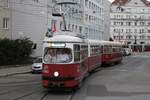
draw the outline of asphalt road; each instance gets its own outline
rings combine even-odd
[[[48,91],[41,86],[41,78],[40,74],[33,74],[29,73],[23,74],[19,74],[6,77],[0,77],[0,100],[150,100],[150,56],[144,55],[134,55],[136,56],[125,57],[122,63],[120,64],[105,68],[101,69],[99,69],[96,71],[85,80],[83,85],[82,88],[75,92],[66,92],[62,91],[58,92],[54,91]]]

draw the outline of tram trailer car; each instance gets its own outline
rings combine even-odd
[[[122,50],[122,44],[118,42],[104,41],[102,41],[102,45],[103,43],[102,48],[102,65],[113,64],[121,63],[123,57]]]

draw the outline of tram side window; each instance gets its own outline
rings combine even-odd
[[[118,46],[117,48],[117,52],[120,52],[120,47]]]
[[[111,45],[105,45],[104,47],[104,51],[102,52],[107,53],[112,53],[113,52],[112,48],[113,49]]]
[[[80,61],[80,45],[74,45],[74,62],[76,62]]]
[[[100,52],[100,47],[96,45],[97,46],[90,46],[91,51],[90,55],[92,56],[93,54],[93,56],[99,54]]]
[[[93,56],[94,54],[94,46],[90,46],[90,56]]]
[[[81,48],[81,59],[84,59],[88,57],[88,46],[86,45],[82,45]]]
[[[116,49],[112,52],[120,52],[120,48],[118,47],[113,48]]]
[[[123,51],[122,50],[122,47],[119,47],[119,52]]]
[[[108,46],[104,46],[103,52],[105,53],[109,53],[110,51],[110,47]]]
[[[115,47],[112,48],[113,52],[117,52],[117,48]]]
[[[104,51],[104,46],[101,46],[101,50],[100,48],[102,54]]]
[[[100,47],[99,46],[95,46],[94,51],[96,55],[100,53]]]

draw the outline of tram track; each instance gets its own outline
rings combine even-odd
[[[2,82],[0,82],[0,87],[12,87],[13,86],[33,85],[33,84],[35,85],[35,84],[38,84],[38,83],[40,84],[40,81],[39,78],[36,79],[32,79],[32,80],[25,80],[24,78],[20,78],[18,79],[18,76],[17,77],[10,77],[14,75],[10,75],[8,78],[8,79],[6,78],[7,76],[2,77],[0,76],[0,77],[3,80]],[[3,81],[8,80],[8,82],[3,82]],[[12,81],[10,81],[11,79]],[[24,74],[24,73],[23,73]],[[16,75],[16,74],[15,74]],[[18,74],[17,74],[18,75]],[[17,79],[18,79],[18,80]],[[21,79],[21,80],[20,80]],[[23,80],[22,79],[23,79]]]
[[[32,73],[30,72],[25,72],[21,73],[16,73],[8,74],[0,76],[0,78],[7,77],[15,75],[25,74]]]
[[[15,83],[9,84],[11,83],[6,84],[8,83],[4,84],[0,84],[0,87],[6,87],[19,86],[32,85],[37,85],[41,83],[39,82],[32,82],[26,83],[20,82],[22,83],[17,82],[19,83]]]
[[[44,100],[45,98],[45,96],[46,98],[49,93],[47,90],[45,94],[44,92],[44,95],[38,100]]]
[[[40,81],[34,80],[28,80],[30,81],[26,81],[16,82],[10,82],[0,83],[0,87],[6,87],[19,86],[29,85],[33,85],[40,84]]]
[[[21,96],[14,99],[12,100],[19,100],[31,95],[34,95],[32,94],[37,93],[41,91],[41,89],[38,89],[38,90],[30,92],[31,93],[27,93]],[[43,90],[42,92],[44,92]]]
[[[25,88],[25,86],[23,86],[3,92],[1,92],[0,95],[4,95],[13,92],[13,91],[22,90],[23,88]],[[31,86],[26,86],[26,88],[30,88]],[[42,87],[39,85],[38,87]],[[37,87],[36,88],[37,88]]]
[[[75,95],[75,93],[72,94],[72,96],[71,94],[67,100],[73,100],[73,99]]]
[[[0,87],[2,90],[0,93],[1,96],[7,95],[15,92],[14,91],[16,92],[17,90],[17,92],[20,91],[27,89],[27,91],[31,89],[32,88],[34,88],[30,91],[35,90],[33,92],[29,93],[26,94],[18,98],[14,99],[15,100],[19,100],[19,98],[25,97],[29,95],[31,95],[38,90],[36,89],[39,88],[37,89],[41,88],[41,85],[39,81],[36,80],[38,79],[34,79],[32,80],[23,81],[19,82],[14,80],[15,81],[8,82],[0,83]],[[7,80],[9,80],[8,78]]]
[[[0,79],[2,80],[0,83],[0,87],[5,87],[18,86],[29,85],[33,85],[40,84],[40,81],[42,81],[38,78],[40,77],[32,79],[28,78],[24,77],[26,78],[23,77],[19,78],[21,76],[10,77],[12,76],[5,78],[4,77]],[[4,82],[7,81],[9,82]],[[11,81],[10,82],[10,80],[11,80]]]
[[[59,96],[63,96],[63,97],[61,97],[61,100],[73,100],[73,99],[77,91],[70,91],[70,90],[69,91],[66,91],[66,90],[61,90],[61,91],[59,91],[57,90],[56,92],[55,90],[51,90],[50,92],[49,90],[44,91],[45,93],[43,94],[43,96],[42,95],[40,99],[37,100],[48,100],[53,98],[53,100],[58,100]],[[58,97],[57,96],[58,96]],[[67,97],[66,96],[67,96]],[[56,98],[57,97],[57,98]]]

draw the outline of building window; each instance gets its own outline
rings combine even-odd
[[[70,24],[68,24],[68,30],[70,30]]]
[[[82,26],[79,26],[79,33],[82,33]]]
[[[135,22],[135,26],[137,26],[137,22]]]
[[[72,31],[74,31],[74,25],[72,25]]]
[[[56,3],[56,0],[52,0],[52,3]],[[35,1],[37,0],[33,0]]]
[[[75,32],[77,32],[78,26],[76,24],[75,28]]]
[[[150,36],[147,36],[148,39],[150,39]]]
[[[131,39],[133,37],[131,35],[127,35],[126,38],[127,39]]]
[[[62,30],[62,26],[63,22],[60,22],[60,30]]]
[[[148,26],[150,26],[150,22],[148,22]]]
[[[140,22],[140,25],[145,25],[145,23],[144,22]]]
[[[137,33],[137,29],[134,29],[134,33]]]
[[[89,0],[89,8],[91,8],[91,2]]]
[[[3,19],[3,28],[7,29],[8,27],[8,19],[9,18],[5,17]]]
[[[86,13],[85,18],[85,20],[88,21],[88,15]]]
[[[121,26],[123,26],[123,22],[119,22],[121,23]]]
[[[85,0],[85,6],[88,7],[88,0]]]
[[[115,40],[116,38],[116,36],[112,36],[114,37]]]
[[[33,1],[38,3],[40,1],[38,0],[33,0]]]
[[[9,6],[8,0],[0,0],[0,7],[8,8]]]
[[[91,20],[92,18],[90,15],[89,18],[89,22],[93,21]]]

